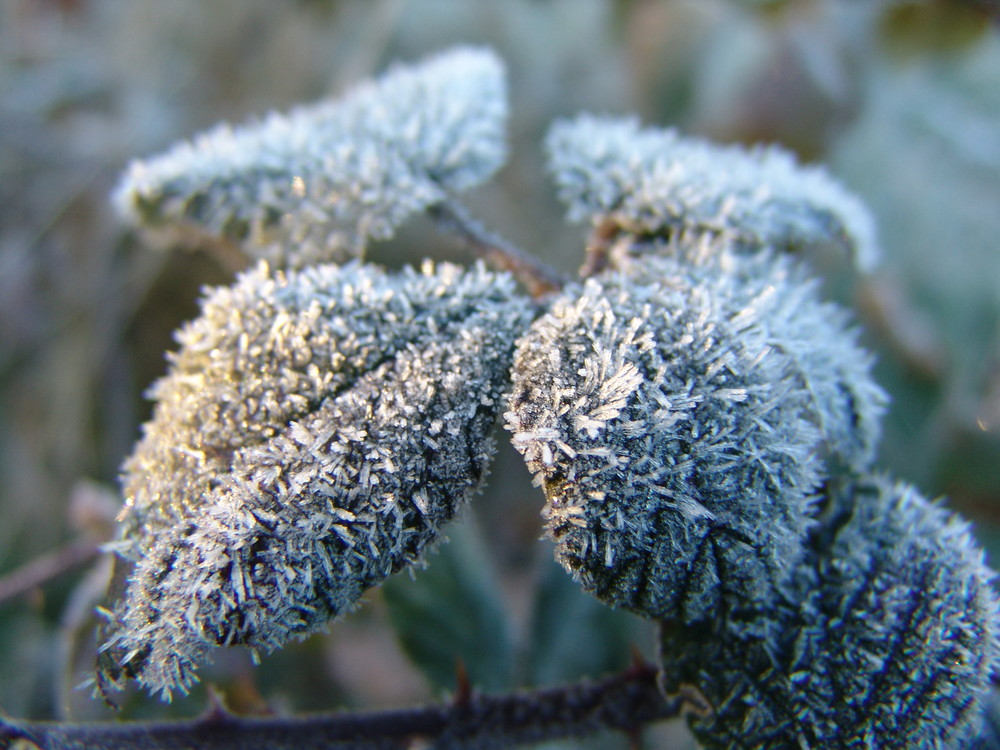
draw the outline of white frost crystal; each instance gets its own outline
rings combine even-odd
[[[463,48],[391,72],[343,97],[236,128],[222,126],[130,169],[117,193],[120,207],[137,224],[195,230],[237,242],[262,263],[204,299],[201,316],[181,329],[168,374],[151,389],[156,411],[122,470],[126,504],[116,548],[127,570],[122,596],[109,615],[97,673],[102,690],[132,679],[166,697],[189,688],[214,647],[237,644],[268,650],[315,631],[354,606],[366,590],[419,559],[482,483],[494,451],[493,429],[502,404],[512,441],[545,493],[545,523],[560,562],[592,595],[660,622],[661,686],[672,693],[694,685],[707,706],[688,721],[705,748],[968,747],[1000,656],[993,578],[964,523],[908,486],[871,473],[886,396],[871,378],[871,365],[840,307],[825,302],[795,251],[829,243],[845,247],[866,270],[877,256],[873,222],[861,203],[820,169],[802,165],[781,149],[726,147],[621,120],[584,116],[554,125],[548,139],[550,167],[571,217],[595,222],[584,280],[543,299],[548,312],[532,322],[536,304],[517,292],[511,276],[444,264],[390,273],[357,260],[369,240],[388,237],[405,218],[489,177],[504,161],[505,82],[501,63],[488,51]]]
[[[641,128],[636,120],[583,116],[554,124],[547,139],[550,169],[572,220],[609,220],[627,234],[667,236],[690,232],[725,233],[753,247],[771,247],[786,250],[832,242],[846,246],[862,269],[870,269],[878,258],[874,222],[864,205],[820,168],[799,165],[792,154],[777,147],[728,147],[658,128]]]
[[[113,613],[101,663],[102,680],[115,684],[131,676],[153,691],[187,690],[196,670],[213,646],[235,644],[272,649],[294,636],[309,634],[354,605],[365,590],[418,558],[481,483],[494,450],[492,432],[507,381],[514,341],[530,321],[531,307],[507,275],[443,264],[394,274],[352,262],[272,275],[264,264],[206,297],[201,317],[182,328],[170,371],[155,387],[156,411],[123,471],[127,500],[120,551],[133,565],[122,599]]]
[[[993,572],[987,568],[966,523],[908,485],[879,476],[858,478],[823,500],[831,506],[811,530],[808,551],[799,566],[789,568],[783,599],[759,610],[755,616],[721,617],[692,626],[664,625],[661,638],[664,689],[676,692],[683,683],[696,684],[713,710],[688,719],[702,746],[709,750],[737,747],[758,750],[779,747],[841,748],[967,748],[978,727],[980,710],[991,690],[991,675],[1000,662],[997,595],[992,587]]]
[[[395,68],[378,80],[360,86],[341,99],[305,106],[238,127],[222,124],[188,142],[181,143],[160,156],[131,164],[115,196],[119,209],[137,225],[178,226],[237,241],[250,256],[295,266],[360,256],[369,238],[386,239],[407,217],[445,199],[448,193],[468,188],[488,179],[505,160],[506,83],[502,64],[490,51],[462,47],[413,66]]]
[[[871,463],[884,396],[871,380],[869,357],[857,347],[840,309],[818,301],[815,284],[807,281],[798,261],[784,255],[739,255],[714,241],[682,258],[649,256],[633,273],[607,272],[566,290],[518,343],[506,422],[514,443],[546,492],[547,533],[557,542],[557,557],[585,588],[609,604],[628,607],[651,617],[695,621],[717,610],[722,598],[734,606],[766,600],[777,574],[798,558],[815,490],[833,462],[861,472]]]

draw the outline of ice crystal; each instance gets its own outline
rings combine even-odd
[[[879,477],[850,484],[834,509],[812,533],[814,544],[804,564],[790,574],[784,602],[759,609],[756,617],[729,618],[723,615],[692,628],[669,623],[662,630],[663,679],[666,690],[676,690],[684,683],[696,683],[712,710],[688,719],[705,748],[914,748],[941,749],[962,747],[977,732],[979,715],[990,693],[991,675],[998,664],[998,606],[989,571],[964,522],[921,496],[914,488]]]
[[[636,120],[605,118],[583,115],[573,120],[557,122],[550,131],[547,142],[551,171],[572,220],[607,220],[625,232],[638,235],[669,235],[692,231],[730,234],[753,247],[767,246],[790,250],[834,241],[850,249],[860,267],[869,269],[878,257],[872,218],[861,202],[819,168],[799,165],[791,154],[775,146],[747,149],[737,146],[723,146],[658,128],[641,128]]]
[[[263,263],[205,296],[201,316],[181,329],[168,373],[151,391],[156,411],[122,470],[126,502],[117,548],[125,569],[124,591],[108,617],[98,669],[102,690],[131,678],[166,697],[188,689],[215,647],[239,644],[266,651],[321,628],[389,575],[417,561],[482,482],[494,449],[492,430],[511,379],[505,424],[546,497],[546,528],[562,564],[592,595],[659,621],[663,689],[696,688],[707,703],[688,720],[705,748],[994,748],[998,732],[982,721],[998,659],[998,603],[989,572],[963,523],[910,487],[871,474],[885,399],[843,310],[823,301],[795,250],[831,243],[846,247],[864,269],[877,255],[872,219],[858,201],[819,168],[803,166],[781,149],[726,147],[621,120],[586,116],[555,124],[548,137],[550,167],[571,217],[595,222],[585,280],[553,294],[541,319],[507,275],[443,264],[391,273],[357,261],[369,240],[388,237],[403,220],[489,177],[504,160],[505,81],[501,63],[488,51],[463,48],[388,73],[342,97],[234,128],[223,125],[158,157],[132,164],[118,191],[119,206],[136,224],[202,232],[237,242]]]
[[[651,617],[693,621],[706,616],[725,598],[731,606],[768,596],[777,572],[796,560],[810,514],[811,494],[828,471],[826,458],[861,471],[871,462],[883,398],[870,378],[868,356],[858,349],[838,307],[818,302],[815,285],[804,280],[800,264],[787,256],[741,256],[713,241],[699,257],[649,257],[639,273],[606,273],[567,290],[518,343],[506,422],[513,442],[546,492],[547,533],[556,541],[559,560],[588,590],[609,604],[628,607]]]
[[[108,683],[132,676],[152,691],[185,690],[213,646],[239,643],[271,650],[293,636],[310,633],[353,605],[365,590],[420,557],[483,479],[495,446],[491,435],[507,381],[514,340],[533,313],[508,276],[444,265],[389,274],[372,266],[350,264],[271,274],[264,264],[206,297],[201,317],[182,329],[169,373],[155,386],[156,410],[123,474],[127,499],[121,550],[133,565],[122,600],[113,613],[101,668]]]
[[[406,217],[444,199],[448,192],[465,189],[486,180],[505,160],[506,85],[501,63],[490,51],[462,47],[411,67],[397,67],[377,81],[362,85],[340,100],[317,103],[237,127],[223,124],[154,158],[132,163],[115,198],[120,208],[134,223],[153,226],[175,225],[238,241],[250,255],[293,265],[359,256],[369,238],[386,239]]]

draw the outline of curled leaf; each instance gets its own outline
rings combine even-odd
[[[649,257],[636,274],[606,273],[564,292],[518,343],[506,422],[513,442],[546,492],[546,531],[557,542],[557,557],[587,590],[611,605],[628,607],[649,617],[693,621],[709,616],[724,600],[732,607],[767,598],[782,570],[797,560],[812,511],[811,495],[835,464],[862,471],[871,461],[884,396],[871,380],[869,357],[856,346],[841,309],[818,301],[815,285],[806,281],[799,264],[788,256],[748,256],[728,251],[716,242],[699,257]]]
[[[659,128],[641,128],[636,120],[604,118],[585,115],[553,125],[547,140],[550,168],[572,220],[606,221],[632,235],[674,236],[690,232],[728,235],[756,249],[766,246],[788,251],[833,242],[849,250],[860,267],[867,270],[875,264],[878,255],[873,219],[863,204],[820,168],[800,165],[790,153],[773,146],[748,149],[738,146],[724,146]]]
[[[998,666],[998,601],[991,584],[994,574],[983,565],[983,554],[971,537],[967,524],[906,485],[878,477],[851,482],[832,503],[839,508],[812,531],[813,544],[805,564],[788,577],[783,604],[760,609],[756,616],[721,617],[692,628],[667,623],[661,632],[664,689],[677,691],[683,683],[696,684],[712,709],[688,720],[705,748],[841,747],[962,748],[978,730],[980,714],[990,696],[992,674]]]
[[[238,644],[273,650],[291,637],[309,634],[354,605],[365,590],[417,559],[481,483],[494,450],[492,433],[508,374],[514,339],[531,318],[531,305],[517,294],[509,276],[443,265],[393,274],[354,263],[272,275],[263,265],[207,296],[201,317],[182,329],[169,374],[155,386],[156,411],[123,471],[127,502],[119,551],[133,563],[121,601],[114,610],[100,667],[105,683],[132,676],[152,691],[186,690],[213,646]]]
[[[359,86],[340,100],[317,103],[237,127],[223,124],[158,156],[130,164],[115,197],[121,211],[134,223],[153,227],[178,226],[236,241],[250,256],[295,266],[360,256],[369,238],[384,239],[407,217],[445,199],[448,192],[462,190],[486,180],[505,160],[504,129],[507,111],[504,70],[496,56],[487,50],[460,47],[413,66],[395,68],[376,81]]]

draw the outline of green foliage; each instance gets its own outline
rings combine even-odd
[[[599,676],[617,670],[633,656],[632,650],[645,641],[646,635],[644,622],[623,610],[610,608],[582,592],[579,586],[553,558],[543,560],[535,589],[535,598],[528,632],[524,670],[526,684],[551,685]]]
[[[448,541],[428,556],[426,568],[415,572],[412,577],[402,576],[391,579],[381,589],[390,619],[405,651],[437,690],[456,690],[458,668],[464,669],[471,684],[479,688],[497,690],[511,687],[515,662],[510,619],[497,578],[484,554],[483,541],[469,521],[452,526],[448,534]]]

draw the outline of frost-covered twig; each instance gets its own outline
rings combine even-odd
[[[74,724],[6,721],[0,717],[0,748],[12,747],[16,739],[28,740],[42,750],[82,750],[89,747],[105,750],[170,750],[193,747],[207,750],[394,750],[417,747],[458,748],[465,750],[498,749],[560,739],[571,739],[602,731],[636,731],[648,724],[677,716],[685,704],[681,698],[665,699],[657,684],[657,669],[641,662],[611,677],[550,688],[518,691],[499,695],[461,694],[451,703],[402,710],[272,718],[249,718],[216,711],[203,718],[189,721]]]
[[[432,206],[428,212],[445,230],[458,236],[471,251],[488,262],[495,268],[508,271],[523,283],[532,297],[537,298],[562,288],[568,281],[565,276],[495,233],[486,229],[470,215],[462,205],[452,199]]]

